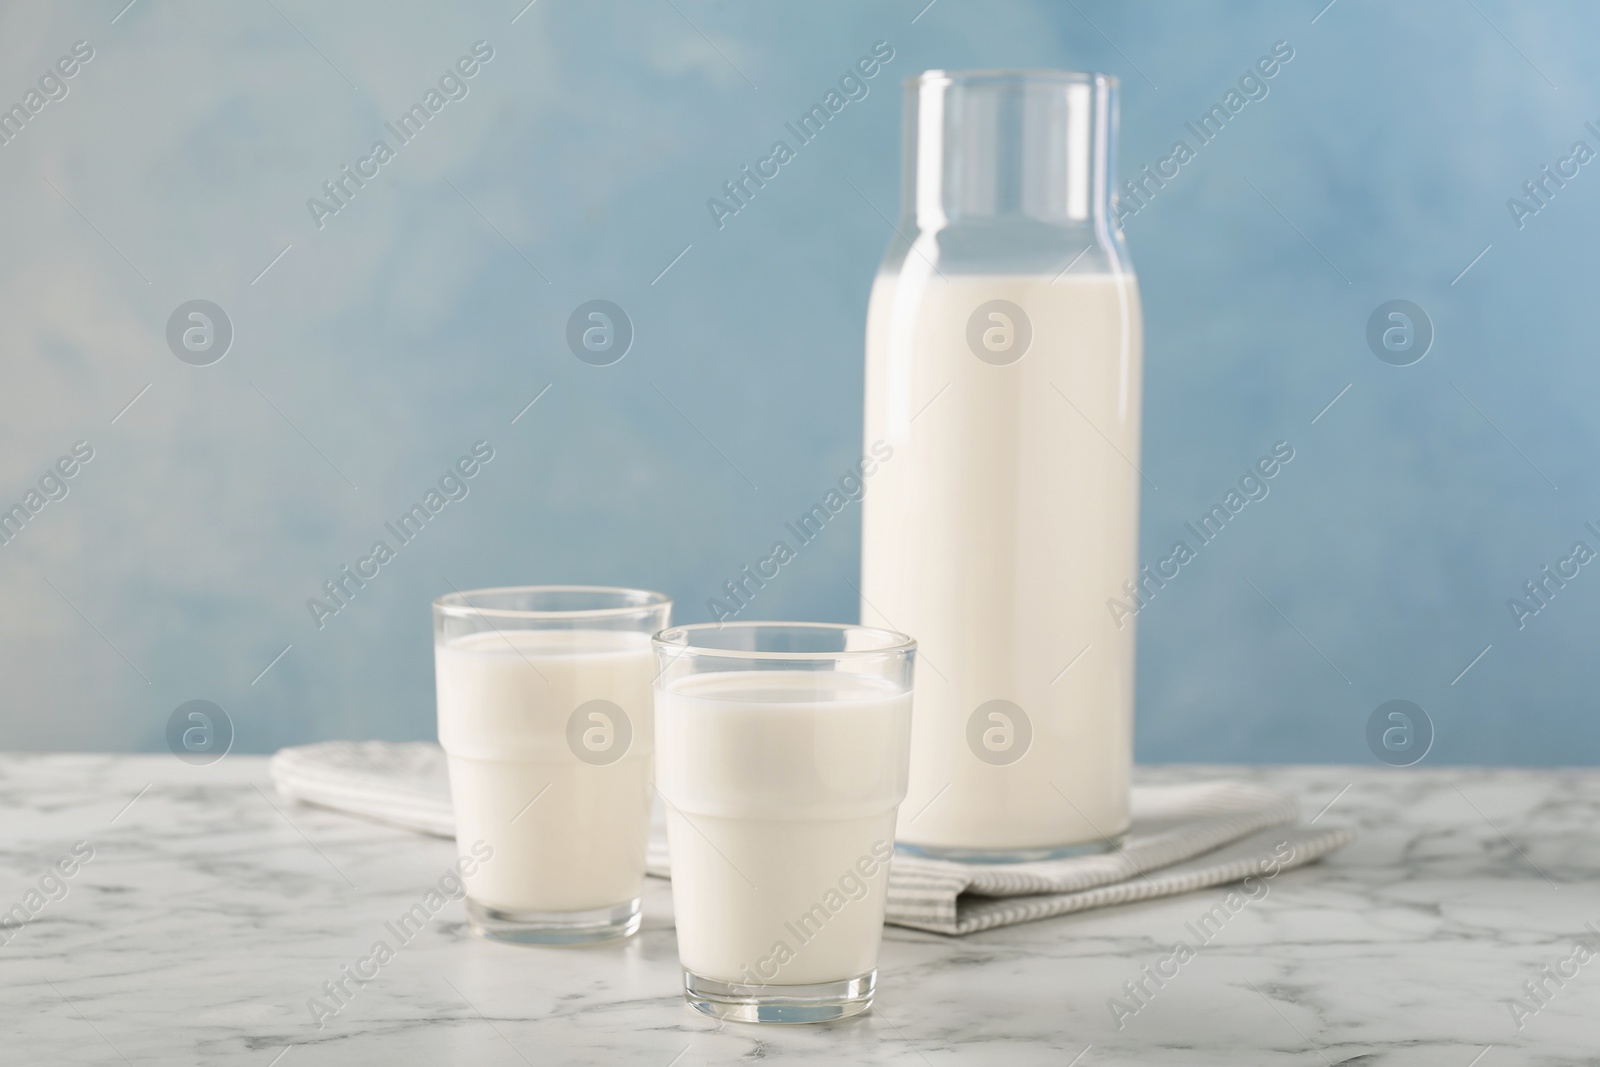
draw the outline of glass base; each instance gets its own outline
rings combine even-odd
[[[705,1014],[724,1020],[755,1023],[801,1024],[833,1021],[861,1014],[870,1008],[875,990],[876,971],[857,977],[833,982],[804,985],[756,985],[716,981],[684,970],[685,999],[691,1007]]]
[[[555,912],[524,911],[495,908],[475,901],[469,897],[465,901],[469,925],[473,933],[490,940],[520,944],[575,945],[613,941],[629,937],[639,930],[642,919],[641,897],[623,904],[585,911]]]
[[[1014,849],[995,849],[957,848],[911,844],[897,841],[895,848],[910,855],[931,859],[980,864],[1001,864],[1046,861],[1116,851],[1126,838],[1123,834],[1117,838],[1081,844],[1053,847]]]

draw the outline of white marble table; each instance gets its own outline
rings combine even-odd
[[[9,1064],[462,1064],[631,1063],[675,1067],[728,1062],[954,1064],[1438,1064],[1453,1067],[1600,1062],[1600,958],[1576,969],[1519,1028],[1507,1001],[1570,955],[1589,921],[1600,931],[1600,772],[1313,768],[1142,768],[1144,781],[1232,775],[1292,789],[1309,816],[1359,828],[1358,841],[1322,864],[1279,876],[1265,899],[1246,908],[1118,1029],[1107,1001],[1164,955],[1223,889],[953,939],[888,927],[872,1014],[835,1026],[791,1028],[720,1025],[687,1009],[680,998],[668,885],[651,880],[642,935],[620,946],[559,950],[486,944],[465,933],[460,904],[448,904],[320,1029],[306,1003],[359,958],[447,867],[451,845],[278,800],[259,757],[229,757],[213,767],[190,767],[169,756],[17,755],[0,757],[0,910],[12,907],[82,840],[94,853],[0,949],[0,1061]]]

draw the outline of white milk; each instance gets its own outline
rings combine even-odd
[[[912,697],[873,677],[828,671],[749,671],[690,675],[675,680],[656,697],[661,792],[667,804],[673,895],[680,960],[689,972],[717,981],[778,986],[832,982],[864,975],[875,968],[883,918],[896,808],[906,789],[905,749]]]
[[[900,842],[951,849],[1028,849],[1097,842],[1128,827],[1135,627],[1117,628],[1106,605],[1137,568],[1142,342],[1137,281],[1126,275],[952,276],[911,283],[881,276],[871,296],[867,346],[866,443],[887,442],[894,451],[871,478],[863,507],[862,622],[903,631],[918,642],[910,787],[897,830]],[[977,357],[969,344],[969,320],[978,306],[999,298],[1021,307],[1032,324],[1032,343],[1017,362],[996,366]],[[1032,743],[1015,763],[985,762],[969,746],[969,719],[991,699],[1014,702],[1031,722]],[[981,730],[996,761],[1014,753],[1022,731],[984,713]]]
[[[581,911],[623,904],[641,895],[651,803],[654,743],[651,691],[656,662],[646,633],[507,629],[468,634],[436,650],[439,739],[447,753],[459,851],[481,839],[493,848],[493,857],[465,879],[469,897],[498,909],[544,912]],[[632,736],[624,756],[605,766],[579,760],[568,742],[569,718],[579,705],[598,698],[611,701],[626,713]],[[586,718],[595,745],[606,742],[604,723]],[[612,722],[611,744],[621,743],[620,725]]]

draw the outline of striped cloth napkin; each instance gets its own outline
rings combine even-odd
[[[1117,850],[1053,861],[1001,864],[976,864],[933,860],[897,851],[889,874],[887,923],[955,936],[1106,906],[1180,894],[1255,878],[1257,888],[1286,870],[1312,863],[1354,839],[1349,829],[1299,825],[1295,800],[1276,790],[1238,782],[1133,787],[1133,825]],[[437,744],[334,741],[282,749],[270,759],[270,773],[281,796],[442,838],[454,836],[445,758]],[[646,867],[652,876],[671,877],[663,816],[657,804]],[[1245,887],[1252,900],[1262,890]]]

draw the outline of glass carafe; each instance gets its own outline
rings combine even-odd
[[[909,795],[901,806],[896,840],[912,850],[947,858],[1000,861],[1050,857],[1107,847],[1128,829],[1135,642],[1129,587],[1137,571],[1142,362],[1141,300],[1112,204],[1117,81],[1103,74],[1045,71],[927,72],[907,83],[902,220],[873,286],[868,317],[865,438],[867,453],[881,458],[864,499],[862,621],[911,634],[923,652],[915,687]]]

